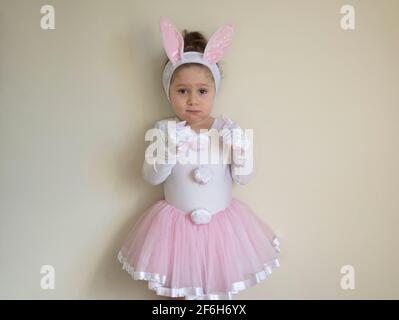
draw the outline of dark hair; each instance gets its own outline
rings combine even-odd
[[[184,42],[184,52],[190,51],[194,51],[202,53],[204,53],[208,41],[206,38],[202,33],[198,31],[194,31],[190,32],[185,29],[184,28],[182,35]],[[206,69],[210,72],[210,71],[207,67],[200,64],[194,63],[189,63],[181,65],[177,68],[175,72],[181,68],[188,67],[194,65],[196,65],[202,67]],[[216,63],[220,71],[221,77],[222,79],[222,71],[218,63]],[[166,65],[169,61],[168,57],[163,66],[164,68]]]

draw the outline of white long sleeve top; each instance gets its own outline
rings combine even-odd
[[[164,195],[165,200],[170,204],[186,213],[189,213],[196,209],[202,208],[207,210],[213,214],[228,207],[232,198],[232,191],[233,183],[243,185],[248,183],[253,172],[253,168],[244,175],[237,174],[235,170],[236,166],[235,162],[229,163],[222,163],[223,156],[222,138],[219,139],[219,150],[208,148],[209,154],[219,152],[219,159],[218,163],[201,164],[213,173],[211,180],[205,184],[198,183],[193,175],[194,170],[200,166],[199,163],[179,163],[181,162],[163,164],[158,162],[150,163],[144,159],[142,170],[144,179],[152,185],[157,185],[163,183]],[[219,133],[224,123],[222,117],[216,117],[210,129],[216,129]],[[173,121],[180,122],[177,117],[161,120],[156,123],[155,128],[160,128],[159,124],[163,121]],[[196,137],[202,133],[196,133],[192,130]]]

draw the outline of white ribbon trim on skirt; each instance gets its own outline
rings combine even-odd
[[[166,276],[160,274],[137,271],[131,266],[120,250],[117,255],[119,262],[123,265],[122,269],[127,271],[131,275],[134,280],[147,280],[149,289],[153,290],[158,295],[173,297],[185,297],[186,300],[192,300],[196,299],[201,300],[231,300],[234,294],[236,294],[240,291],[244,290],[266,279],[268,275],[272,273],[273,269],[280,266],[280,264],[277,258],[265,264],[262,270],[249,276],[251,277],[245,280],[232,283],[229,290],[226,292],[219,292],[204,294],[203,288],[199,287],[175,288],[168,288],[163,286],[166,281]],[[276,236],[272,243],[276,251],[280,253],[280,242]]]

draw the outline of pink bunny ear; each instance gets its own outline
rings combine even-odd
[[[234,29],[233,23],[227,23],[216,31],[212,36],[209,41],[205,49],[204,54],[204,59],[211,63],[216,63],[223,58],[226,53],[229,46],[232,40]]]
[[[164,47],[167,55],[169,59],[173,65],[182,58],[184,49],[184,41],[182,36],[180,32],[165,18],[161,16],[160,23],[160,29],[162,37]]]

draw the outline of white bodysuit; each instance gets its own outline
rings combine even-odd
[[[220,161],[216,164],[211,163],[202,165],[211,170],[212,174],[211,180],[205,184],[198,183],[194,178],[193,171],[201,165],[199,163],[195,164],[191,163],[182,164],[178,162],[174,164],[165,164],[157,163],[154,165],[144,160],[143,169],[143,176],[146,181],[153,185],[157,185],[163,183],[165,201],[188,214],[194,210],[201,208],[205,209],[213,214],[228,207],[232,198],[232,190],[233,182],[242,185],[248,183],[253,171],[245,175],[239,175],[234,173],[235,163],[224,163]],[[215,129],[220,131],[224,123],[222,117],[216,117],[210,129]],[[169,118],[161,121],[173,120],[179,122],[179,118]],[[220,147],[219,152],[220,159],[222,159],[222,147]],[[220,146],[222,142],[220,137],[219,142]],[[198,134],[193,131],[194,134]]]

